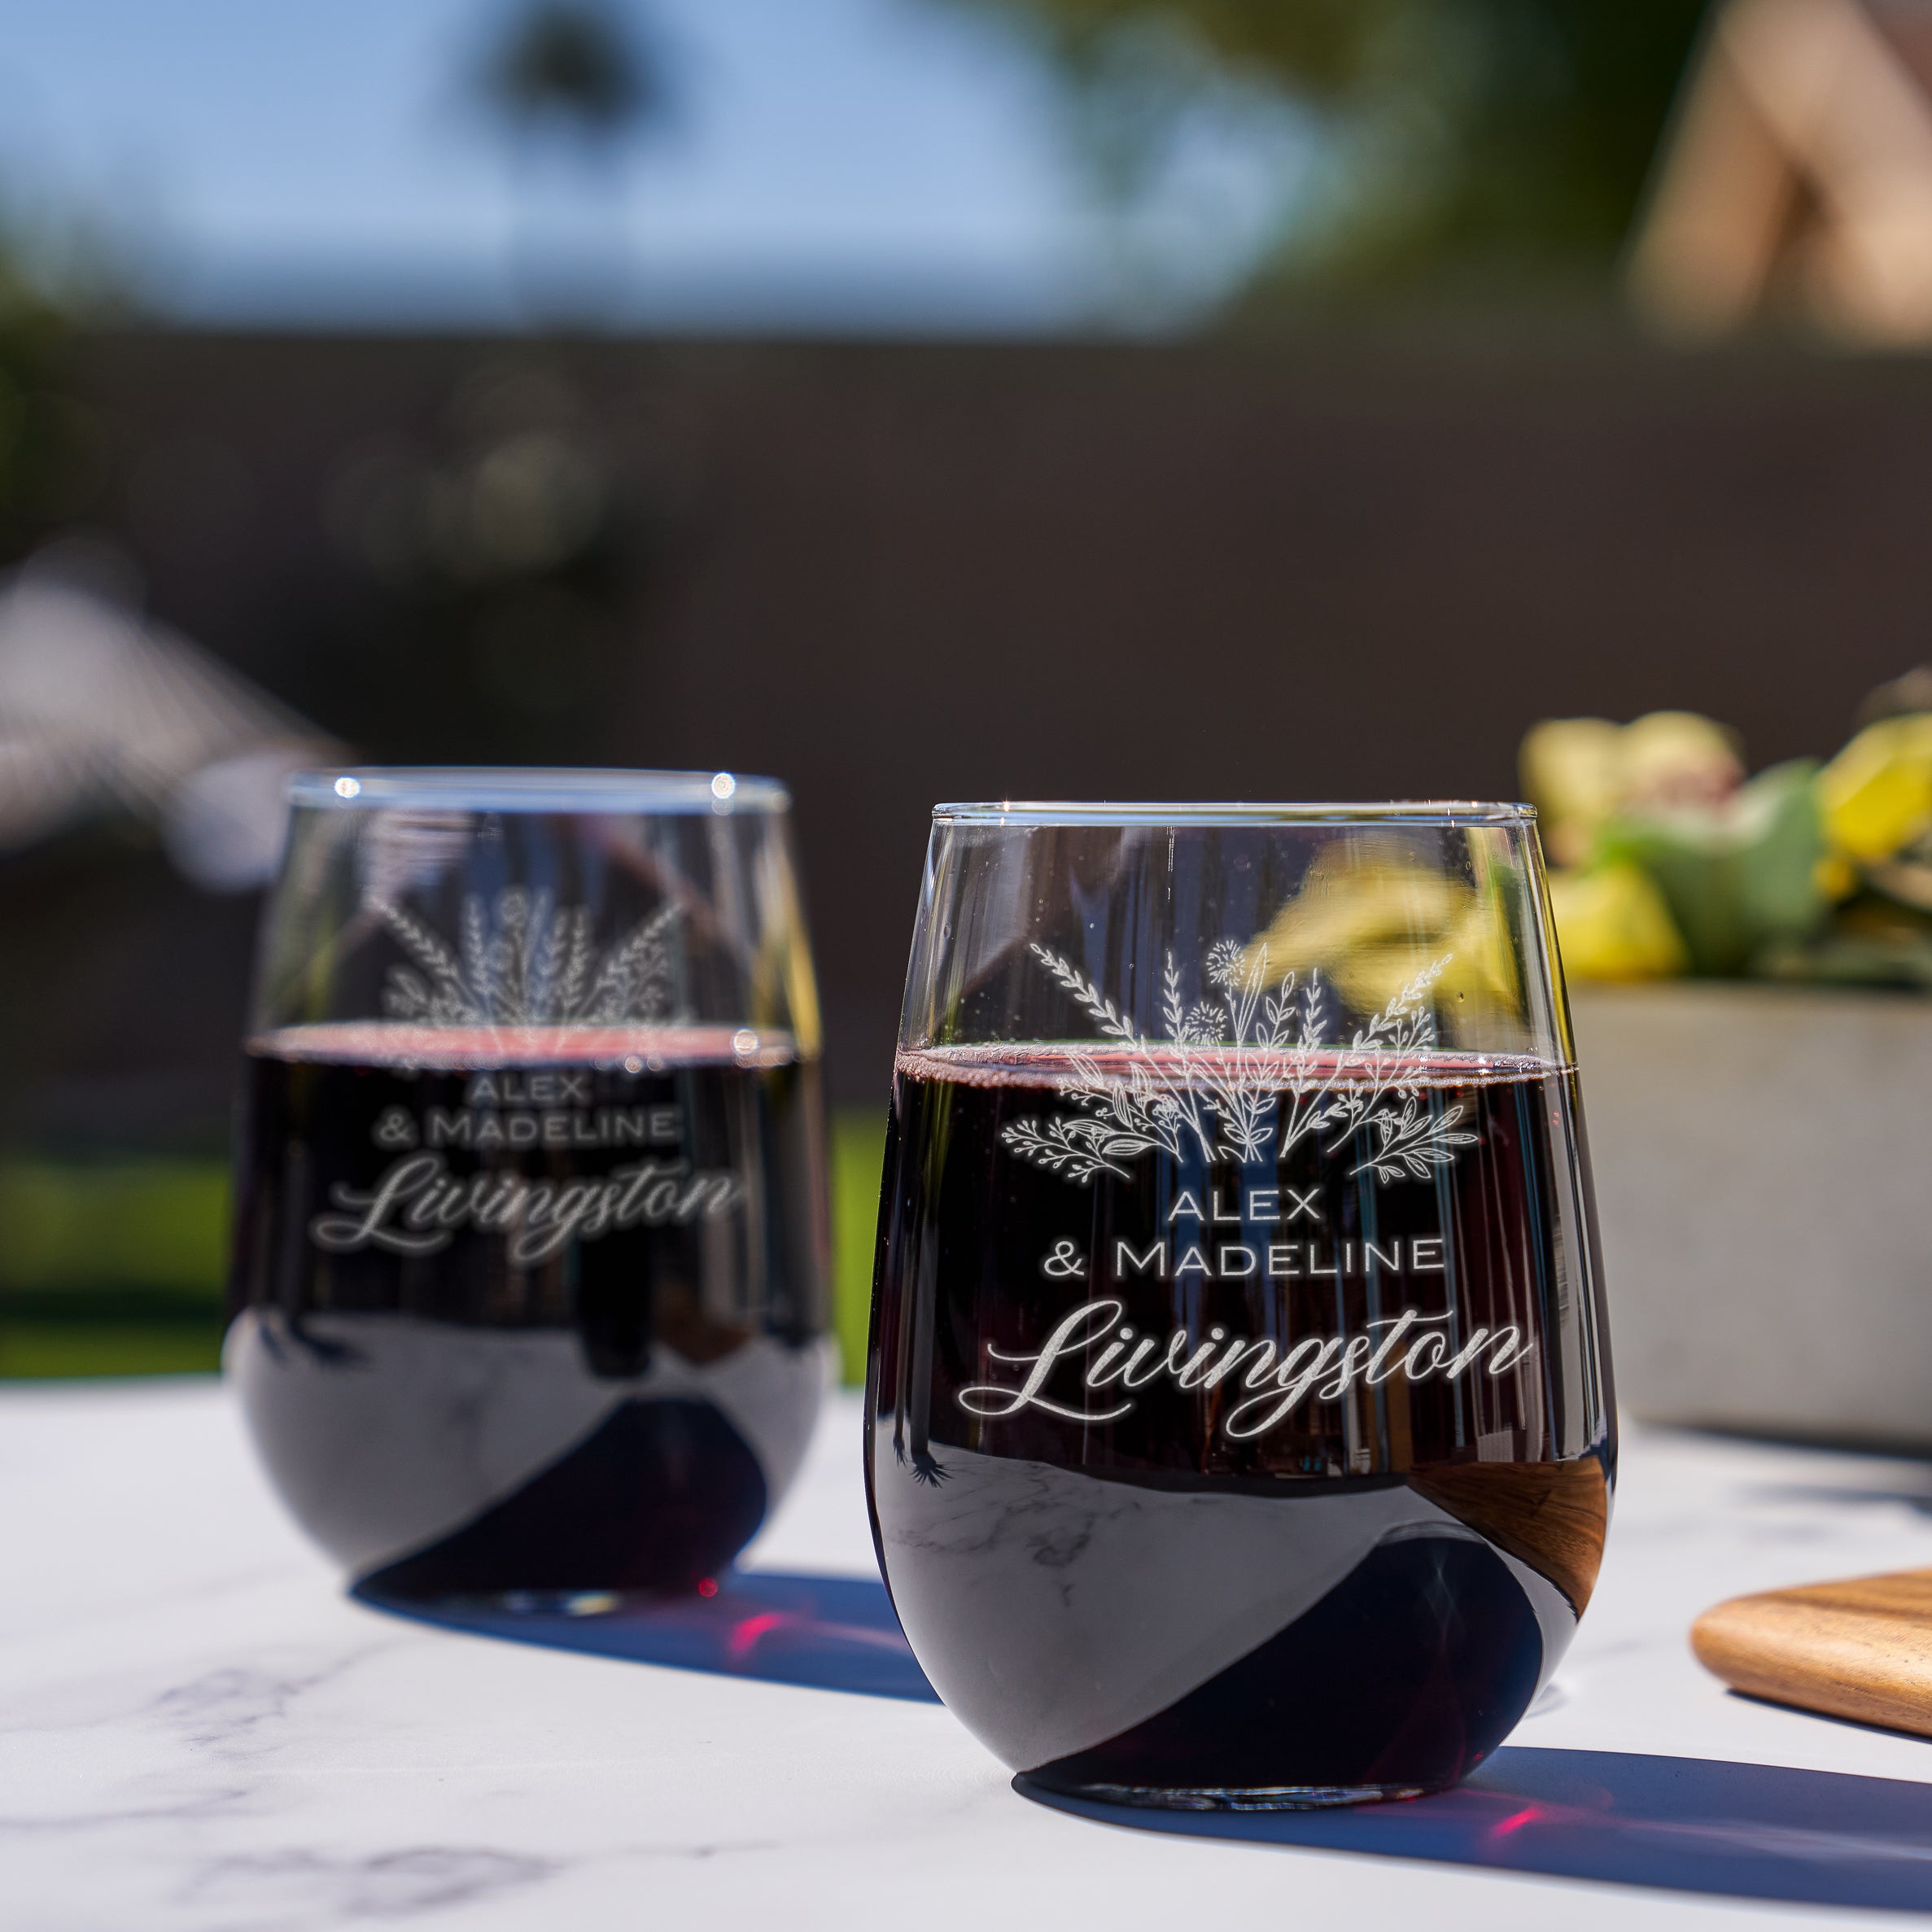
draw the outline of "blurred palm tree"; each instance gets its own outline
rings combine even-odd
[[[620,0],[522,0],[503,16],[473,75],[474,98],[509,147],[523,208],[519,255],[520,278],[545,308],[604,308],[621,289],[628,263],[614,221],[588,241],[576,236],[579,259],[569,262],[570,214],[543,191],[557,184],[594,221],[619,208],[621,162],[642,137],[661,131],[671,118],[674,102],[667,60],[632,8]]]
[[[1704,11],[1704,0],[964,0],[1017,18],[1045,40],[1088,122],[1106,131],[1115,176],[1132,178],[1119,151],[1156,151],[1201,75],[1268,86],[1304,109],[1319,135],[1320,158],[1284,237],[1259,274],[1255,298],[1287,286],[1454,279],[1606,280],[1628,229]],[[1172,81],[1164,96],[1148,73],[1164,68]]]
[[[648,119],[662,111],[669,103],[664,77],[627,12],[594,0],[540,0],[513,13],[483,63],[478,79],[485,100],[520,140],[564,138],[593,152],[619,146]]]

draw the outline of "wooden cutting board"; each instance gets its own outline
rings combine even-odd
[[[1703,1614],[1693,1626],[1690,1641],[1700,1662],[1736,1689],[1751,1695],[1824,1713],[1932,1736],[1932,1571],[1921,1569],[1793,1588],[1733,1599]]]

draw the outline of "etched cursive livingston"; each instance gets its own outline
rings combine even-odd
[[[373,1246],[398,1255],[420,1256],[440,1252],[461,1229],[506,1235],[509,1260],[519,1266],[549,1259],[571,1244],[636,1227],[685,1224],[725,1214],[739,1199],[740,1181],[728,1171],[693,1172],[686,1162],[648,1159],[593,1179],[535,1180],[500,1169],[452,1177],[442,1155],[421,1152],[395,1162],[366,1191],[337,1182],[330,1196],[341,1213],[317,1215],[310,1224],[311,1238],[322,1248],[346,1253]]]
[[[1108,1391],[1138,1391],[1163,1379],[1183,1390],[1211,1390],[1232,1382],[1243,1394],[1222,1417],[1221,1427],[1233,1440],[1251,1440],[1280,1425],[1312,1394],[1322,1401],[1339,1399],[1358,1383],[1375,1388],[1401,1373],[1412,1383],[1480,1370],[1498,1379],[1533,1353],[1532,1346],[1514,1325],[1453,1335],[1449,1312],[1429,1315],[1413,1309],[1368,1322],[1366,1334],[1304,1338],[1283,1352],[1271,1339],[1237,1337],[1215,1326],[1198,1344],[1185,1327],[1175,1329],[1164,1344],[1122,1322],[1126,1305],[1117,1299],[1099,1297],[1069,1310],[1036,1353],[1010,1353],[989,1346],[990,1359],[1025,1371],[1017,1383],[982,1382],[960,1389],[955,1400],[968,1413],[986,1420],[1008,1418],[1033,1408],[1079,1423],[1110,1423],[1130,1414],[1138,1404],[1130,1398],[1099,1409],[1086,1406],[1086,1396]],[[1078,1407],[1063,1399],[1075,1377],[1085,1394]]]

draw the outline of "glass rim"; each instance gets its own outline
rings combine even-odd
[[[1528,825],[1536,822],[1536,807],[1525,803],[1466,800],[1403,800],[1381,802],[1110,802],[1007,800],[940,803],[932,809],[934,824],[985,824],[1043,828],[1065,827],[1182,828],[1197,826],[1330,824]]]
[[[291,805],[339,811],[413,805],[501,811],[693,813],[745,811],[783,813],[790,808],[790,795],[783,783],[768,777],[724,771],[634,768],[501,767],[365,766],[318,768],[294,772],[286,783]]]

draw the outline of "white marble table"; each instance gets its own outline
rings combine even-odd
[[[1470,1790],[1420,1804],[1328,1815],[1286,1843],[1123,1828],[1043,1807],[1013,1793],[1004,1771],[937,1704],[636,1662],[435,1629],[350,1601],[274,1505],[218,1388],[188,1383],[0,1389],[0,1925],[9,1932],[273,1932],[402,1921],[457,1929],[706,1925],[959,1927],[1313,1923],[1475,1927],[1712,1926],[1742,1919],[1870,1925],[1849,1898],[1932,1900],[1932,1746],[1734,1698],[1689,1659],[1683,1635],[1694,1613],[1724,1595],[1786,1582],[1932,1562],[1932,1467],[1681,1437],[1632,1436],[1601,1589],[1555,1689]],[[845,1397],[826,1415],[801,1487],[750,1555],[754,1567],[801,1576],[872,1576],[856,1458],[857,1403]],[[1572,1875],[1495,1869],[1524,1849]]]

